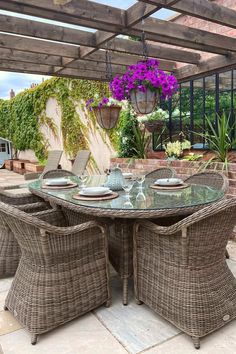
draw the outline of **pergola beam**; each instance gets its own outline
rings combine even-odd
[[[141,35],[143,30],[149,35],[152,40],[173,45],[181,45],[189,48],[221,54],[227,54],[228,51],[236,51],[236,39],[189,27],[150,17],[146,20],[144,25],[138,24],[134,25],[131,29],[127,27],[125,10],[121,10],[110,6],[100,4],[90,1],[83,0],[78,3],[76,0],[72,0],[63,6],[61,5],[55,5],[52,1],[44,0],[40,1],[36,0],[0,0],[0,8],[5,9],[14,8],[14,11],[26,14],[43,17],[89,27],[100,29],[114,33],[121,33],[131,35]]]
[[[68,28],[62,26],[44,23],[38,21],[20,18],[0,14],[0,32],[3,32],[38,38],[49,40],[62,42],[71,44],[91,46],[96,46],[96,42],[95,38],[94,33],[89,32],[76,29]]]
[[[92,80],[107,81],[105,72],[100,72],[88,70],[82,70],[67,68],[58,75],[56,71],[62,67],[55,67],[44,65],[32,64],[20,62],[16,64],[16,61],[4,61],[0,60],[0,70],[3,71],[34,74],[43,75],[58,76],[71,78],[71,77],[79,79],[87,79]]]
[[[147,38],[153,40],[161,42],[193,49],[209,52],[221,54],[227,54],[227,52],[232,51],[236,52],[236,38],[232,38],[227,36],[220,35],[215,33],[205,31],[186,26],[181,25],[174,23],[150,17],[145,20],[145,25],[138,24],[132,27],[132,34],[138,35],[142,30],[144,28]]]
[[[150,4],[158,6],[158,5],[178,12],[184,14],[203,19],[212,22],[221,24],[229,27],[236,28],[236,11],[228,8],[224,6],[205,0],[181,0],[174,4],[170,4],[164,0],[140,0],[143,2]]]
[[[177,70],[175,74],[177,78],[177,79],[182,81],[186,79],[195,78],[199,77],[206,74],[210,74],[217,71],[225,69],[225,70],[228,69],[232,68],[236,66],[236,54],[231,54],[227,57],[217,56],[209,59],[205,61],[203,61],[197,66],[190,65],[186,65]]]
[[[27,36],[55,41],[71,44],[84,45],[88,45],[88,47],[84,47],[80,48],[80,51],[93,49],[97,50],[96,45],[96,41],[94,38],[94,34],[89,32],[67,28],[60,26],[38,22],[31,20],[11,17],[13,16],[0,15],[0,31]],[[200,55],[198,54],[188,52],[184,50],[168,48],[158,46],[150,45],[151,55],[158,57],[161,59],[170,60],[175,60],[183,62],[196,64],[200,59]],[[57,55],[59,48],[59,43],[50,43],[46,46],[47,42],[43,42],[44,46],[49,53]],[[122,39],[122,45],[118,38],[116,41],[121,51],[126,52],[131,48],[131,41]],[[140,44],[136,45],[134,43],[135,53],[129,52],[132,54],[141,55],[142,49]],[[68,56],[71,58],[78,58],[78,52],[76,56],[72,55],[75,47],[71,46],[68,49]],[[26,45],[24,50],[29,50],[35,47],[32,41],[32,37],[29,41],[29,46]],[[109,41],[109,46],[112,50],[116,50],[112,41]],[[67,47],[64,45],[61,56],[66,56],[65,52]],[[41,48],[41,42],[37,42],[36,48]],[[106,49],[106,44],[104,43],[99,47]],[[3,41],[5,45],[9,41]],[[11,38],[10,45],[14,39]],[[155,55],[159,52],[160,56]],[[13,49],[17,49],[13,45]],[[93,46],[93,48],[89,47],[89,46]]]
[[[142,56],[126,54],[114,52],[110,53],[111,58],[111,62],[112,64],[121,65],[131,65],[136,62],[142,60]],[[172,72],[176,70],[176,62],[165,60],[159,60],[159,68],[162,70],[166,71],[170,71]],[[105,52],[103,50],[99,50],[94,53],[92,53],[87,59],[86,57],[86,61],[89,61],[106,62]]]
[[[175,61],[183,62],[187,63],[198,64],[202,56],[198,53],[187,51],[180,49],[176,48],[176,49],[168,47],[157,45],[149,44],[148,47],[149,56],[151,57],[165,59],[169,60],[171,59]],[[107,43],[110,50],[138,55],[141,55],[143,51],[142,43],[137,41],[128,40],[120,38],[116,38],[111,41]],[[104,45],[100,48],[106,49],[108,46]]]
[[[126,27],[130,27],[137,23],[141,20],[149,16],[153,13],[160,9],[160,6],[155,6],[137,2],[126,11]],[[113,33],[99,30],[95,32],[95,44],[96,42],[95,48],[87,46],[88,47],[81,47],[80,53],[81,57],[85,57],[94,52],[104,43],[110,40],[116,36],[116,33]]]

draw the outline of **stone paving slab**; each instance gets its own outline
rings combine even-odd
[[[201,339],[201,346],[200,350],[196,350],[193,345],[190,337],[184,334],[177,336],[169,341],[159,345],[146,351],[145,350],[145,354],[236,354],[236,319],[219,330]]]
[[[75,320],[52,331],[40,336],[37,345],[33,346],[30,343],[30,335],[26,330],[22,329],[0,337],[0,340],[4,354],[127,354],[127,352],[122,346],[100,322],[94,315],[90,313]]]
[[[0,311],[0,336],[7,334],[20,329],[22,327],[19,323],[13,316],[9,311],[3,311]]]
[[[96,310],[95,313],[99,319],[129,352],[129,353],[136,354],[150,347],[173,337],[180,332],[179,330],[161,317],[154,314],[154,312],[145,305],[137,305],[134,300],[132,289],[129,289],[130,300],[128,306],[123,306],[121,301],[122,297],[122,289],[120,280],[117,276],[112,278],[111,286],[112,290],[112,306],[109,308],[104,308],[102,307]]]
[[[10,278],[4,278],[0,279],[0,293],[4,291],[5,291],[9,290],[13,279],[13,277],[8,277]]]

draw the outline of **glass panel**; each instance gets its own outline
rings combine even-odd
[[[192,185],[187,188],[180,190],[176,193],[172,191],[171,193],[155,190],[150,187],[154,180],[150,178],[146,178],[143,190],[144,197],[141,201],[137,199],[137,190],[134,186],[130,193],[131,197],[130,200],[131,204],[127,207],[124,205],[127,200],[124,191],[118,191],[119,196],[115,199],[99,201],[85,201],[74,199],[74,196],[78,196],[79,191],[78,187],[66,190],[50,190],[45,188],[41,189],[42,180],[29,183],[30,190],[38,190],[43,196],[54,197],[54,202],[62,200],[78,206],[78,210],[82,210],[83,206],[91,208],[90,210],[97,209],[97,213],[101,208],[104,213],[106,211],[110,211],[107,216],[114,216],[122,210],[124,210],[124,216],[127,212],[127,208],[133,211],[138,210],[144,210],[172,209],[174,213],[175,208],[182,208],[205,204],[213,202],[223,197],[224,193],[221,190],[206,186],[198,185]],[[88,186],[102,186],[106,180],[106,176],[90,176]],[[75,182],[80,183],[78,178],[74,177],[69,177],[67,178]]]
[[[229,72],[220,73],[219,76],[219,89],[220,91],[231,90],[232,78],[232,71],[227,71]]]

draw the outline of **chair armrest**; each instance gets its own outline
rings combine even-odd
[[[49,208],[50,210],[50,205],[48,203],[44,202],[35,202],[33,203],[21,205],[17,205],[17,207],[18,209],[28,213],[31,213],[32,215],[37,214],[48,212]]]
[[[140,225],[148,229],[153,232],[159,233],[161,235],[172,235],[190,226],[195,223],[200,221],[212,215],[216,214],[221,211],[225,210],[226,204],[228,207],[228,200],[224,198],[219,201],[208,206],[188,216],[182,220],[168,227],[157,225],[154,223],[147,220],[136,221],[135,226],[136,228]],[[233,199],[235,199],[236,198],[232,198],[232,203],[234,203]]]
[[[30,173],[26,173],[24,176],[25,180],[39,179],[38,178],[40,177],[40,173],[28,172]]]

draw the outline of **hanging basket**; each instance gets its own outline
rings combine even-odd
[[[122,107],[113,105],[115,106],[107,106],[99,108],[98,107],[94,107],[93,110],[97,119],[97,121],[100,127],[101,127],[104,129],[111,129],[115,127],[117,123],[121,109]]]
[[[159,132],[160,133],[166,125],[166,122],[164,121],[158,120],[160,121],[156,120],[158,121],[144,121],[143,123],[147,131],[151,133],[155,132]]]
[[[132,90],[130,93],[130,101],[133,108],[137,114],[148,114],[152,112],[153,112],[159,101],[159,93],[156,91],[154,92],[149,89],[148,88],[146,92],[142,92],[137,89],[136,90]]]

